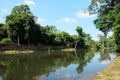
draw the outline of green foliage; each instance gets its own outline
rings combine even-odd
[[[6,19],[5,24],[0,24],[0,40],[2,40],[2,43],[6,43],[11,42],[19,45],[20,44],[28,44],[26,45],[33,44],[39,44],[51,45],[60,46],[69,47],[73,47],[77,46],[75,47],[79,48],[92,47],[93,42],[95,42],[91,39],[90,35],[83,32],[82,27],[78,26],[77,25],[76,30],[78,34],[79,35],[71,35],[68,33],[64,31],[58,31],[55,26],[51,26],[47,25],[48,26],[42,26],[37,23],[36,22],[37,17],[33,15],[31,11],[30,10],[29,6],[25,5],[21,4],[23,5],[16,6],[13,8],[10,15],[6,16]],[[6,38],[5,40],[3,39]]]
[[[107,40],[106,38],[109,31],[113,30],[114,36],[115,39],[114,39],[118,49],[120,49],[120,35],[119,37],[120,31],[120,0],[91,0],[91,3],[89,7],[88,8],[90,12],[96,12],[98,13],[98,17],[94,22],[96,26],[96,28],[97,28],[104,33],[104,45],[106,42],[106,45],[113,46],[115,45],[110,45]],[[98,7],[98,3],[99,1],[99,5]]]
[[[16,43],[21,44],[29,44],[30,41],[31,43],[33,42],[29,40],[31,40],[30,38],[30,34],[32,37],[31,33],[32,31],[34,35],[32,36],[35,36],[36,32],[35,34],[35,30],[38,30],[34,28],[38,28],[35,26],[35,22],[34,17],[30,11],[30,8],[26,5],[18,5],[20,6],[15,6],[12,11],[11,14],[6,17],[6,24],[8,27],[8,34],[10,38],[11,38],[14,43],[18,42]]]
[[[54,31],[55,27],[56,26],[52,27],[54,26],[48,26],[48,25],[44,27],[41,27],[41,35],[40,40],[41,38],[41,43],[45,44],[49,44],[49,45],[54,43],[55,33]]]
[[[69,46],[71,40],[71,36],[67,33],[65,32],[61,32],[63,41],[63,45],[68,46]]]
[[[54,39],[54,44],[57,45],[62,45],[63,43],[62,44],[63,41],[61,33],[59,32],[60,33],[56,33],[56,35]]]
[[[11,39],[9,38],[3,38],[0,42],[1,44],[12,43]]]
[[[76,30],[79,36],[83,36],[83,32],[82,27],[78,26],[77,25]]]
[[[101,48],[102,44],[98,41],[95,42],[95,47],[99,50]]]
[[[30,41],[28,42],[31,44],[36,44],[40,43],[41,31],[40,30],[41,26],[40,25],[35,23],[34,25],[30,27],[28,31],[28,35],[26,35],[26,39]]]
[[[85,42],[84,37],[84,33],[82,29],[82,27],[78,26],[77,25],[76,30],[78,34],[78,39],[77,37],[75,48],[77,47],[81,48],[85,48]]]
[[[0,40],[2,40],[2,39],[7,37],[7,32],[5,28],[4,24],[0,23]]]
[[[17,6],[14,7],[11,13],[12,15],[19,14],[32,14],[28,5],[22,5],[24,4]]]
[[[95,48],[95,43],[93,39],[92,41],[92,36],[91,38],[90,34],[88,34],[84,33],[85,38],[84,36],[85,44],[86,48]]]
[[[120,35],[119,37],[120,33],[120,13],[116,15],[116,19],[114,23],[114,27],[115,26],[113,30],[114,32],[115,41],[117,45],[118,48],[120,48]]]
[[[108,42],[106,44],[108,45],[106,46],[110,48],[111,47],[115,48],[115,40],[113,35],[108,37],[106,42]]]

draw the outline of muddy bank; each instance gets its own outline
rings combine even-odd
[[[59,46],[45,45],[28,45],[30,46],[26,45],[22,45],[12,44],[0,44],[0,49],[1,51],[8,50],[41,50],[54,49],[62,49],[67,48],[63,46]]]

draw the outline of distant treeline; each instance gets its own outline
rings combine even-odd
[[[11,14],[7,16],[6,15],[6,20],[4,24],[2,22],[0,25],[0,42],[3,43],[12,43],[20,45],[21,44],[27,44],[25,45],[33,44],[37,45],[38,44],[55,45],[62,46],[75,47],[75,48],[79,47],[80,48],[91,47],[94,42],[89,34],[85,33],[79,25],[78,27],[77,25],[76,30],[78,34],[79,35],[70,35],[68,32],[62,31],[57,30],[55,26],[51,26],[47,25],[48,26],[42,26],[37,23],[37,17],[33,15],[31,11],[30,10],[29,6],[25,5],[18,5],[20,6],[15,6],[12,10]]]
[[[70,35],[68,32],[62,31],[57,30],[55,26],[48,25],[44,26],[41,26],[41,25],[37,23],[37,17],[32,14],[28,5],[22,5],[16,6],[12,9],[11,14],[7,16],[6,17],[5,23],[1,23],[0,26],[0,43],[2,44],[11,43],[19,45],[30,45],[28,44],[43,45],[41,44],[48,45],[61,46],[77,48],[100,48],[102,45],[104,41],[103,41],[102,37],[100,37],[100,41],[94,41],[90,35],[84,32],[83,31],[82,27],[78,26],[76,26],[76,29],[75,29],[78,34],[76,35]],[[108,40],[109,45],[111,42],[110,40],[114,39],[112,38],[113,39]]]

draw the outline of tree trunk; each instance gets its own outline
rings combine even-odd
[[[104,48],[108,46],[106,44],[107,36],[107,32],[105,32],[104,35],[104,39],[103,46]]]
[[[74,48],[76,49],[77,48],[78,40],[77,38],[77,40]]]
[[[28,51],[29,49],[29,32],[28,34]]]
[[[17,45],[20,45],[20,40],[19,36],[17,37],[18,39],[17,38],[18,42]]]

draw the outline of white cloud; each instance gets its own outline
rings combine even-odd
[[[88,14],[90,13],[86,11],[85,13],[82,9],[81,11],[80,11],[76,14],[78,18],[90,18],[96,16],[96,14]]]
[[[37,21],[38,23],[45,22],[47,20],[43,18],[38,18]]]
[[[76,22],[77,20],[73,18],[65,17],[67,18],[63,18],[59,20],[57,20],[57,23],[64,22],[70,23],[71,22]]]
[[[3,12],[8,12],[8,10],[6,9],[2,9]]]
[[[35,6],[35,2],[32,0],[24,0],[24,3],[30,6]]]

